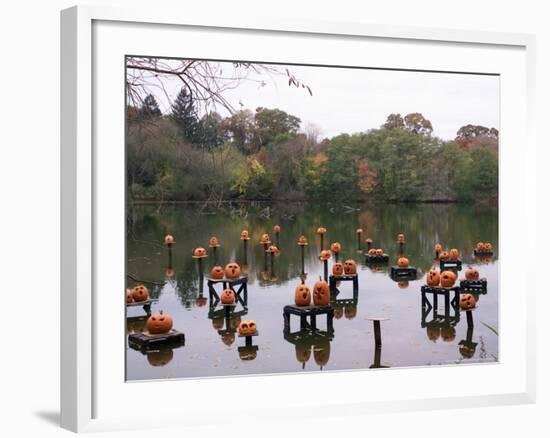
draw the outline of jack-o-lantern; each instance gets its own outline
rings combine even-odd
[[[211,269],[210,276],[211,278],[217,280],[223,279],[224,275],[224,269],[220,266],[215,266]]]
[[[233,333],[227,333],[221,336],[222,343],[223,342],[225,346],[230,346],[234,343],[235,339],[235,334]]]
[[[344,273],[344,268],[343,264],[338,262],[339,263],[334,263],[332,267],[332,272],[334,276],[342,276]]]
[[[215,330],[220,330],[223,328],[225,321],[223,317],[221,318],[217,318],[212,320],[212,325]]]
[[[241,240],[248,240],[250,239],[248,230],[242,230],[241,233]]]
[[[456,335],[456,329],[452,326],[444,326],[442,327],[441,328],[441,339],[445,342],[451,342],[455,339]]]
[[[405,241],[405,235],[403,234],[398,234],[398,242],[400,243],[404,243]]]
[[[323,261],[329,260],[331,256],[331,254],[330,250],[322,250],[319,257],[320,260]]]
[[[313,351],[314,359],[317,365],[321,366],[325,366],[328,362],[330,358],[330,342],[328,339],[319,340],[314,346],[313,344]]]
[[[368,238],[365,240],[365,244],[366,243],[369,245],[373,243],[373,240],[370,238]]]
[[[201,247],[198,247],[194,249],[193,254],[194,257],[206,257],[207,254],[205,248]]]
[[[472,267],[469,267],[465,272],[465,276],[466,280],[479,280],[479,276],[480,276],[479,272],[476,268]]]
[[[457,260],[459,255],[459,253],[457,249],[456,248],[452,248],[449,252],[449,258],[452,260]]]
[[[298,306],[309,306],[311,302],[311,292],[308,286],[304,284],[301,284],[296,287],[295,292],[295,304]]]
[[[442,287],[447,287],[445,288],[453,287],[455,283],[457,276],[453,271],[442,271],[440,275],[440,282]]]
[[[433,269],[431,269],[427,274],[426,282],[428,286],[435,287],[439,286],[440,282],[440,274],[437,270]]]
[[[434,342],[436,342],[438,338],[439,339],[441,332],[439,327],[435,326],[427,326],[426,329],[428,339]]]
[[[483,249],[486,252],[492,252],[493,248],[492,249],[492,244],[490,243],[485,243]]]
[[[442,247],[441,244],[437,243],[434,246],[435,251],[436,253],[440,253],[442,251]]]
[[[174,239],[172,235],[166,235],[164,238],[164,244],[169,245],[173,244],[174,243]]]
[[[304,235],[301,235],[298,240],[298,245],[303,246],[308,244],[307,239]]]
[[[274,225],[273,230],[274,233],[276,234],[280,233],[281,229],[280,225]]]
[[[440,254],[439,258],[445,260],[449,258],[449,253],[446,251],[442,251]]]
[[[308,362],[311,356],[311,345],[307,342],[297,342],[295,345],[295,350],[296,358],[298,362],[304,364]]]
[[[409,262],[408,258],[404,257],[400,257],[398,260],[398,267],[402,268],[406,268],[409,267]]]
[[[260,240],[260,243],[265,244],[269,244],[270,242],[270,238],[268,234],[267,233],[263,233]]]
[[[134,300],[132,294],[132,290],[127,288],[126,291],[126,303],[129,304],[134,302]]]
[[[473,294],[463,294],[460,299],[459,305],[462,310],[470,310],[476,307],[476,300]]]
[[[173,326],[173,319],[168,315],[163,313],[162,309],[158,314],[154,314],[149,317],[146,324],[147,330],[150,334],[162,334],[170,332]]]
[[[174,355],[173,351],[170,347],[169,349],[163,349],[156,351],[152,351],[147,353],[147,359],[150,365],[154,367],[161,367],[166,365],[172,360]]]
[[[357,267],[356,263],[353,259],[349,259],[344,262],[344,273],[347,275],[353,275],[357,273]]]
[[[363,229],[362,228],[358,228],[357,230],[356,228],[356,234],[361,234],[363,233]]]
[[[484,247],[485,244],[482,242],[478,242],[475,247],[476,251],[483,251]]]
[[[375,251],[375,255],[379,257],[383,256],[384,254],[383,250],[381,248],[377,248]]]
[[[226,305],[230,305],[235,303],[235,294],[233,290],[229,288],[228,289],[224,289],[220,296],[220,300],[222,304]]]
[[[328,283],[322,280],[318,280],[314,285],[313,294],[313,299],[314,305],[319,306],[327,306],[330,301],[330,289]]]
[[[239,325],[239,334],[244,336],[251,335],[255,334],[257,330],[255,321],[251,320],[249,321],[242,321]]]
[[[367,254],[370,256],[375,256],[376,254],[376,249],[374,248],[372,248],[368,250]]]
[[[344,306],[340,304],[334,304],[334,317],[337,319],[341,319],[344,313]]]
[[[409,287],[409,281],[399,281],[397,284],[400,289],[405,289]]]
[[[333,242],[330,247],[332,252],[336,254],[338,254],[341,250],[341,244],[338,242]]]
[[[226,278],[230,279],[234,279],[239,278],[241,274],[241,270],[239,265],[235,262],[231,262],[226,265],[224,270],[225,276]]]
[[[218,240],[216,236],[212,236],[209,240],[209,246],[213,248],[216,247],[220,246]]]
[[[145,286],[140,284],[140,285],[135,286],[132,290],[132,297],[135,302],[141,302],[146,301],[149,297],[148,290]]]
[[[322,227],[318,227],[317,232],[318,234],[322,235],[326,234],[327,231],[326,228]]]

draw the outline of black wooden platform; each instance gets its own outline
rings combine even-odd
[[[127,303],[126,306],[129,307],[136,307],[141,306],[148,316],[152,315],[151,314],[151,304],[158,301],[158,299],[150,299],[143,301],[139,302]]]
[[[336,291],[337,289],[336,284],[337,282],[348,281],[352,281],[353,283],[353,290],[358,289],[358,276],[357,274],[353,274],[351,275],[344,275],[340,276],[330,275],[329,278],[329,285],[331,292],[331,293]]]
[[[384,263],[388,263],[389,261],[389,255],[385,254],[381,256],[376,256],[368,255],[369,254],[365,255],[365,263],[369,264]]]
[[[176,330],[171,330],[170,332],[165,334],[153,335],[146,333],[136,333],[128,335],[128,343],[131,348],[142,351],[148,350],[153,348],[168,347],[179,347],[185,345],[185,338],[184,334]]]
[[[333,324],[334,310],[331,305],[325,306],[302,306],[288,305],[283,308],[284,325],[284,329],[290,331],[290,315],[296,315],[300,317],[300,329],[310,328],[312,330],[317,330],[317,323],[316,319],[318,315],[326,315],[327,321],[327,331],[333,331]],[[307,318],[309,317],[309,324]]]
[[[425,285],[421,287],[422,301],[422,319],[421,326],[424,327],[431,325],[443,326],[456,325],[460,319],[460,310],[459,306],[460,294],[460,288],[457,286],[450,288],[427,286]],[[440,315],[438,307],[438,299],[439,295],[443,295],[444,299],[444,313]],[[427,322],[426,318],[431,312],[433,313],[432,320]],[[428,293],[432,298],[431,302],[427,297]],[[451,315],[451,308],[455,312]],[[451,294],[455,295],[451,298]]]
[[[232,289],[235,294],[236,300],[241,303],[243,307],[247,307],[248,297],[248,291],[247,286],[248,280],[248,276],[242,276],[237,279],[229,279],[225,278],[221,279],[215,279],[208,277],[207,282],[209,293],[209,297],[211,301],[216,305],[219,301],[219,294],[215,287],[219,284],[223,285],[222,286],[222,291],[228,288]]]
[[[393,266],[391,267],[391,271],[390,273],[392,278],[401,280],[402,279],[416,279],[417,272],[417,268],[412,266],[407,267],[405,268],[397,266]]]
[[[462,261],[459,259],[454,259],[456,260],[450,259],[440,259],[440,269],[442,270],[448,268],[460,270],[462,269]]]
[[[258,345],[247,345],[243,346],[239,346],[237,349],[239,354],[239,358],[244,361],[252,360],[256,359],[257,355],[257,352],[259,348]]]
[[[494,252],[492,251],[478,251],[474,249],[474,256],[493,256],[494,254]]]
[[[334,330],[327,331],[323,330],[316,330],[302,329],[298,331],[294,332],[290,332],[290,330],[284,329],[283,334],[286,341],[295,345],[298,344],[308,344],[312,345],[320,341],[329,341],[333,340],[334,336]]]
[[[242,334],[244,335],[239,334],[238,337],[241,338],[245,338],[245,346],[252,346],[252,338],[258,336],[260,332],[256,331],[255,333],[251,334]]]
[[[487,281],[485,278],[481,278],[477,280],[460,280],[460,286],[461,290],[469,292],[469,291],[481,293],[487,293]]]

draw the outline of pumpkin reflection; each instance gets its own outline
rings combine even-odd
[[[439,327],[435,326],[427,326],[426,328],[426,332],[428,339],[434,342],[435,342],[439,339],[441,335],[441,331]]]
[[[334,313],[334,318],[339,319],[341,319],[344,313],[344,306],[336,303],[333,305]]]
[[[206,297],[197,297],[195,301],[195,305],[198,307],[203,307],[207,304],[207,300],[208,301]]]
[[[317,365],[319,365],[321,368],[327,364],[330,358],[330,341],[327,339],[320,339],[313,345],[313,349],[314,359]]]
[[[226,346],[230,346],[234,343],[235,339],[235,334],[233,333],[227,333],[221,336],[222,341]]]
[[[256,359],[257,355],[257,350],[253,348],[249,348],[243,347],[238,349],[239,357],[239,358],[244,361],[248,361]]]
[[[445,326],[441,328],[441,337],[444,342],[453,342],[456,336],[456,329],[452,326]]]
[[[473,357],[476,351],[476,346],[473,344],[467,343],[463,343],[459,345],[459,351],[462,357],[466,359],[469,359]]]
[[[348,305],[347,303],[344,309],[344,312],[346,319],[351,320],[355,318],[357,314],[357,304],[353,303],[349,303]]]
[[[212,325],[215,330],[221,330],[224,326],[224,318],[222,317],[220,318],[216,318],[212,320]]]
[[[163,349],[163,350],[148,352],[147,355],[147,359],[150,365],[154,367],[161,367],[167,365],[173,358],[174,354],[172,349]]]
[[[304,366],[309,360],[311,356],[311,348],[312,350],[310,343],[305,340],[301,340],[295,344],[295,350],[296,360]]]
[[[397,284],[400,289],[407,289],[409,286],[409,281],[399,281]]]

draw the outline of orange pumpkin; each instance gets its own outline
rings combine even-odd
[[[236,279],[240,277],[241,275],[241,271],[240,267],[237,263],[233,262],[231,262],[226,265],[224,270],[225,274],[225,277],[229,279]]]
[[[452,260],[457,260],[459,255],[459,253],[457,249],[456,248],[452,248],[449,252],[449,258]]]
[[[451,342],[455,339],[456,335],[456,329],[452,326],[445,326],[441,328],[441,337],[444,342]]]
[[[332,272],[334,276],[342,276],[344,273],[344,268],[343,264],[338,262],[339,263],[334,263],[332,267]]]
[[[134,302],[134,300],[132,296],[132,290],[127,288],[126,291],[126,303],[129,304]]]
[[[476,307],[476,300],[473,294],[463,294],[460,299],[459,305],[462,310],[470,310]]]
[[[428,286],[435,287],[439,286],[440,282],[440,274],[437,270],[433,269],[431,269],[427,274],[426,282]]]
[[[442,251],[442,247],[441,244],[437,243],[436,243],[434,247],[436,253],[440,253]]]
[[[443,259],[448,259],[449,257],[449,253],[446,251],[444,251],[440,253],[440,257],[438,258]]]
[[[249,321],[244,321],[240,322],[239,327],[239,334],[244,336],[251,335],[255,334],[257,330],[255,321],[251,320]]]
[[[207,254],[205,248],[202,247],[198,247],[194,249],[193,254],[196,257],[206,257]]]
[[[132,290],[132,297],[135,302],[141,302],[146,301],[149,297],[148,293],[148,289],[143,285],[136,285]]]
[[[347,275],[353,275],[357,273],[357,266],[355,261],[351,259],[349,259],[344,262],[344,273]]]
[[[216,247],[220,246],[218,240],[216,236],[212,236],[209,240],[209,246],[212,247]]]
[[[358,228],[357,230],[356,228],[356,232],[357,234],[361,234],[363,233],[363,229],[362,228]]]
[[[440,282],[442,287],[453,287],[455,283],[457,276],[453,271],[443,271],[440,275]]]
[[[379,257],[383,256],[384,254],[383,250],[380,248],[379,248],[375,250],[375,255]]]
[[[248,230],[242,230],[241,233],[241,240],[248,240],[250,239]]]
[[[409,260],[405,257],[400,257],[398,260],[398,266],[401,268],[405,268],[409,267]]]
[[[327,229],[323,227],[319,227],[317,230],[317,233],[321,235],[326,234],[327,230]]]
[[[405,242],[405,235],[403,234],[398,234],[398,242],[403,243]]]
[[[280,233],[281,229],[280,225],[274,225],[273,230],[274,233],[276,234]]]
[[[486,245],[482,242],[478,242],[476,245],[476,251],[483,251],[484,249],[484,245]]]
[[[302,245],[300,246],[306,245],[308,244],[307,239],[305,236],[301,235],[298,240],[298,245]]]
[[[263,233],[261,237],[260,243],[265,244],[269,244],[270,242],[270,238],[268,234],[267,233]]]
[[[376,254],[377,249],[373,248],[372,248],[368,250],[367,254],[370,256],[375,256]]]
[[[472,267],[469,267],[465,272],[465,276],[466,280],[479,280],[479,276],[480,276],[479,272],[476,268]]]
[[[333,242],[330,247],[332,252],[337,254],[338,253],[341,251],[341,246],[339,242]]]
[[[213,279],[218,280],[223,279],[224,275],[224,269],[220,266],[214,266],[211,271],[210,273],[210,277]]]
[[[172,235],[166,235],[164,238],[164,242],[166,245],[170,245],[174,243],[174,239]]]
[[[162,334],[170,332],[173,326],[173,319],[168,315],[163,313],[162,309],[158,314],[154,314],[149,317],[146,324],[147,330],[150,334]]]
[[[233,290],[228,288],[229,289],[224,289],[222,293],[221,292],[220,300],[222,304],[227,305],[234,304],[235,302],[235,294]]]
[[[322,250],[320,255],[319,258],[319,259],[323,261],[328,260],[330,259],[331,255],[331,254],[330,250]]]
[[[367,238],[365,241],[366,243],[370,245],[371,243],[372,245],[373,241],[371,238]]]
[[[328,306],[330,301],[330,291],[328,283],[322,280],[318,280],[314,285],[313,294],[313,299],[314,305],[319,306]]]
[[[295,304],[298,306],[309,306],[311,302],[311,292],[308,286],[304,284],[300,284],[296,287],[295,292]]]
[[[490,243],[485,243],[483,248],[485,252],[492,252],[493,248],[492,249],[492,244]]]
[[[173,351],[170,347],[169,349],[163,349],[156,351],[152,351],[147,353],[147,359],[150,365],[154,367],[161,367],[166,365],[172,360],[174,355]]]
[[[346,319],[351,320],[355,318],[357,314],[357,305],[352,303],[348,304],[346,304],[344,308],[344,314]]]

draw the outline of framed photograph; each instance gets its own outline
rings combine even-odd
[[[246,410],[238,402],[223,405],[228,417],[279,419],[299,409],[309,417],[387,411],[523,403],[534,401],[534,282],[530,264],[520,276],[515,262],[534,250],[535,148],[532,136],[534,37],[525,35],[342,23],[284,21],[140,12],[106,8],[76,7],[62,11],[62,426],[75,431],[201,424],[212,421],[209,404],[220,397],[255,400]],[[148,400],[146,413],[133,409],[135,399]]]

